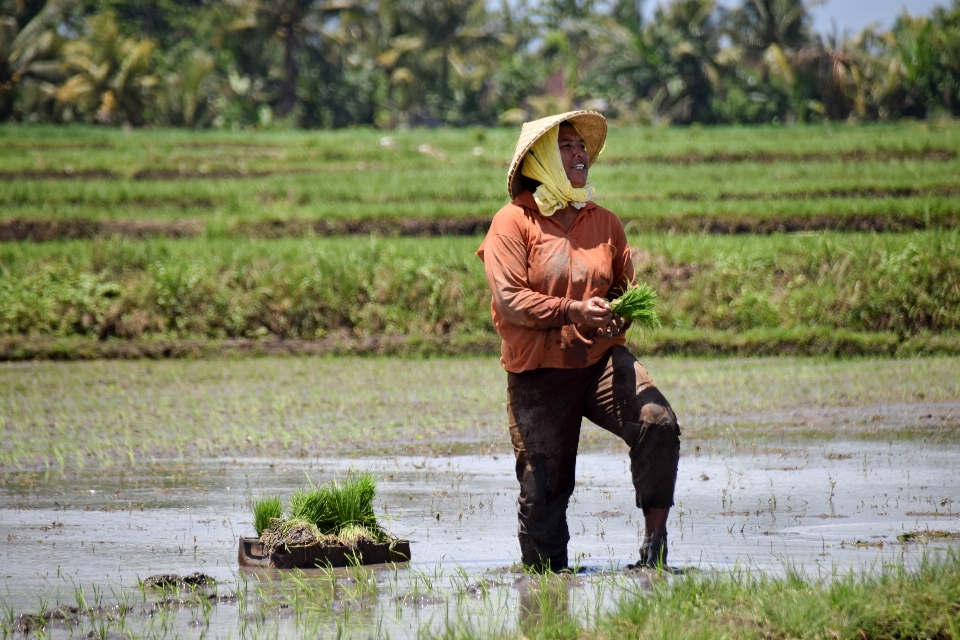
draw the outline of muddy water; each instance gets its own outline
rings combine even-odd
[[[190,610],[179,616],[180,634],[207,627],[227,633],[243,632],[254,610],[273,612],[257,619],[259,624],[290,625],[308,635],[297,616],[286,616],[298,591],[266,574],[237,571],[237,536],[254,534],[248,500],[270,493],[288,497],[296,486],[331,479],[351,469],[371,470],[381,478],[377,506],[391,532],[412,540],[413,564],[397,571],[339,575],[317,624],[357,626],[374,634],[411,635],[422,625],[437,625],[460,609],[488,624],[512,626],[523,623],[513,611],[529,594],[508,568],[519,556],[515,535],[516,484],[511,455],[481,457],[279,460],[215,460],[184,464],[168,463],[75,473],[15,472],[0,477],[0,599],[9,613],[38,613],[42,598],[74,605],[78,585],[111,603],[134,591],[137,580],[153,574],[202,572],[224,581],[220,592],[245,591],[250,604],[220,604],[202,626]],[[700,455],[690,441],[684,443],[675,507],[670,519],[670,565],[715,571],[740,566],[779,574],[788,564],[816,575],[840,567],[870,568],[887,561],[917,562],[923,552],[958,544],[950,541],[901,544],[896,536],[910,531],[960,529],[960,446],[926,442],[787,444],[744,453]],[[586,570],[564,601],[565,610],[615,598],[618,587],[603,575],[635,560],[643,525],[633,504],[626,453],[586,453],[579,458],[577,488],[568,513],[572,538],[569,549]],[[472,598],[481,591],[492,593],[487,600]]]

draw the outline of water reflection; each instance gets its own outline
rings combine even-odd
[[[15,614],[40,612],[40,605],[75,604],[77,585],[97,594],[103,607],[124,599],[140,603],[138,580],[154,574],[203,572],[219,580],[218,596],[237,595],[208,609],[189,608],[181,615],[159,606],[149,625],[192,637],[205,628],[216,635],[240,635],[244,626],[284,636],[358,628],[404,638],[468,619],[477,628],[532,636],[545,627],[578,628],[630,589],[649,588],[651,574],[623,572],[624,565],[635,560],[643,527],[634,507],[627,458],[615,453],[581,455],[578,465],[578,483],[569,511],[571,557],[579,557],[584,574],[556,577],[521,576],[509,569],[516,561],[516,489],[510,456],[488,457],[278,460],[219,460],[72,471],[22,471],[0,474],[0,604]],[[891,561],[913,563],[923,552],[957,545],[953,540],[897,538],[920,529],[957,531],[960,499],[960,451],[955,445],[929,442],[846,442],[784,443],[730,454],[686,455],[681,460],[676,502],[670,521],[670,563],[677,567],[710,570],[740,566],[780,574],[787,563],[827,575],[834,568],[864,568]],[[237,566],[238,537],[252,534],[251,500],[262,495],[288,495],[307,480],[322,483],[354,468],[375,472],[381,479],[376,508],[393,534],[412,540],[413,562],[406,566],[298,572],[240,571]],[[143,596],[154,604],[156,593]]]

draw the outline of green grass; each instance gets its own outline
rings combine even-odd
[[[619,571],[572,577],[499,573],[470,574],[461,567],[452,573],[443,567],[382,572],[362,566],[340,571],[291,572],[260,578],[242,575],[204,590],[110,590],[109,594],[72,583],[72,588],[38,595],[40,609],[15,610],[0,597],[0,634],[18,636],[15,625],[28,623],[40,637],[56,630],[64,615],[79,635],[161,638],[185,624],[211,631],[238,627],[243,637],[385,636],[385,631],[416,632],[418,637],[460,639],[582,638],[613,640],[632,638],[727,638],[738,640],[777,638],[817,639],[824,638],[895,640],[906,638],[955,639],[960,633],[960,554],[955,549],[923,556],[917,564],[901,561],[862,570],[827,569],[816,574],[790,566],[782,577],[743,569],[635,579]],[[160,599],[176,599],[177,607],[158,605]],[[384,616],[396,624],[385,630]],[[138,615],[145,608],[153,611],[151,616]]]
[[[270,525],[271,520],[281,518],[282,514],[282,506],[281,499],[277,496],[272,496],[259,499],[254,502],[252,508],[254,519],[254,526],[258,537],[262,535],[263,531]]]
[[[0,189],[0,219],[203,220],[210,236],[256,234],[242,223],[291,218],[313,220],[490,216],[505,202],[504,175],[517,136],[514,129],[418,130],[390,133],[396,148],[381,147],[382,132],[363,130],[324,132],[198,133],[170,130],[136,131],[127,136],[117,131],[84,127],[4,127],[0,128],[0,173],[24,175]],[[669,220],[696,217],[736,220],[747,216],[845,219],[855,215],[926,221],[936,227],[951,224],[960,210],[960,158],[922,156],[931,150],[960,151],[960,125],[933,126],[902,123],[889,125],[680,129],[638,128],[612,129],[606,153],[592,172],[599,200],[641,231],[672,228]],[[716,154],[744,154],[755,161],[681,163],[678,159]],[[65,167],[73,172],[96,171],[113,177],[86,179],[29,179],[30,175],[65,176]],[[443,152],[442,158],[417,151],[423,143]],[[149,172],[168,172],[167,179],[149,179]],[[148,179],[128,179],[146,171]],[[861,151],[864,157],[839,157]],[[903,159],[891,159],[890,154],[906,154]],[[673,226],[690,232],[681,221]],[[789,199],[770,201],[781,194]]]
[[[393,145],[382,146],[380,131],[195,133],[179,130],[118,131],[104,128],[0,126],[0,238],[96,238],[53,242],[0,242],[0,358],[76,358],[219,353],[260,349],[264,338],[309,342],[325,353],[489,353],[496,350],[482,265],[473,256],[479,237],[370,240],[365,234],[474,233],[504,204],[504,173],[517,133],[512,128],[392,131]],[[613,129],[605,157],[593,170],[601,201],[620,214],[637,250],[638,274],[656,289],[663,331],[631,337],[649,353],[728,354],[798,353],[838,355],[956,353],[960,338],[960,265],[957,252],[960,200],[960,123],[848,126]],[[703,236],[708,234],[836,229],[824,234]],[[63,180],[66,170],[107,177]],[[163,233],[188,239],[123,239]],[[315,236],[352,233],[366,237],[320,239]]]
[[[700,576],[694,574],[655,584],[652,594],[625,594],[616,611],[600,623],[590,636],[602,638],[728,638],[735,639],[768,638],[960,638],[960,554],[953,550],[943,559],[927,558],[916,571],[909,571],[900,566],[884,566],[862,574],[853,572],[835,573],[826,580],[795,567],[783,579],[744,570]]]
[[[137,339],[147,337],[179,339],[275,338],[294,339],[401,337],[429,340],[492,336],[488,290],[481,263],[474,255],[479,237],[426,239],[170,240],[0,244],[0,335]],[[639,279],[657,288],[659,316],[665,328],[675,331],[842,331],[890,334],[899,342],[925,335],[953,335],[960,329],[960,235],[956,230],[899,234],[824,234],[733,237],[652,235],[631,237]]]
[[[135,460],[243,456],[306,457],[328,455],[510,452],[506,436],[505,375],[495,357],[404,360],[398,358],[268,358],[229,360],[100,361],[85,363],[32,362],[0,365],[0,467],[31,466],[68,468],[124,465]],[[794,438],[955,439],[960,432],[951,405],[936,405],[960,401],[960,357],[832,360],[803,358],[707,359],[643,358],[644,364],[675,409],[684,431],[684,453],[692,453],[691,439],[702,446],[726,446],[770,438],[779,443]],[[906,423],[873,420],[879,405],[909,405]],[[583,429],[584,448],[614,447],[620,444],[599,428]]]

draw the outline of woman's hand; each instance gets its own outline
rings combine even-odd
[[[582,325],[594,328],[603,328],[610,324],[613,317],[608,301],[599,297],[592,297],[584,301],[575,301],[568,308],[567,314],[570,320],[575,324]]]
[[[592,297],[585,301],[577,301],[572,303],[568,309],[568,317],[573,323],[597,329],[597,336],[611,338],[619,335],[624,329],[626,322],[622,317],[610,311],[610,306],[607,300],[597,297]]]
[[[611,322],[605,327],[598,329],[598,335],[599,335],[609,338],[615,337],[626,331],[627,325],[627,321],[618,314],[613,313]]]

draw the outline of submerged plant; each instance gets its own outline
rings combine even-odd
[[[654,329],[660,327],[660,321],[656,309],[656,302],[657,294],[652,287],[645,283],[641,283],[627,287],[618,298],[612,301],[610,305],[612,311],[625,319],[646,329]]]
[[[258,536],[262,535],[264,531],[270,524],[272,519],[278,519],[282,517],[282,504],[279,496],[272,496],[255,501],[253,505],[254,525]]]

